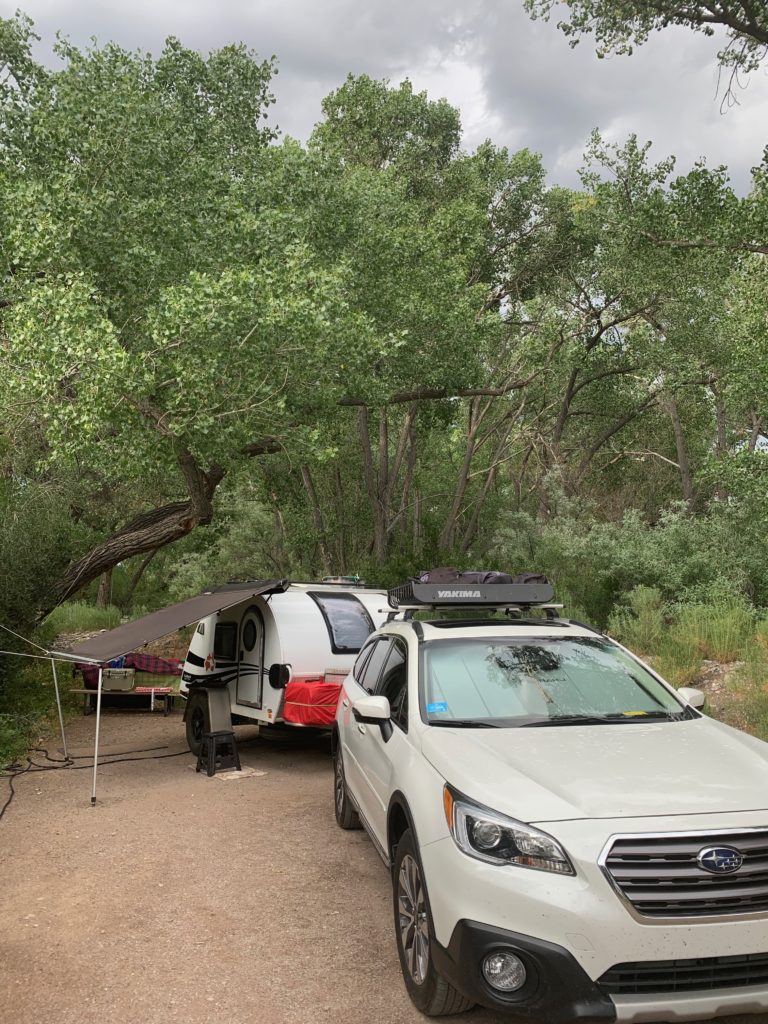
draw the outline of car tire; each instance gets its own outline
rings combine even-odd
[[[207,694],[199,693],[193,693],[188,699],[185,722],[186,728],[186,738],[190,751],[196,758],[199,754],[202,746],[204,733],[210,731],[210,721]]]
[[[418,1010],[428,1016],[440,1016],[460,1013],[472,1008],[474,1003],[454,988],[436,969],[431,954],[431,944],[434,934],[427,892],[423,877],[423,870],[412,831],[408,829],[403,833],[396,848],[393,869],[393,905],[396,943],[405,985],[411,1000]]]
[[[344,772],[341,744],[337,743],[334,757],[334,805],[336,821],[340,828],[347,830],[361,829],[361,822],[348,793]]]

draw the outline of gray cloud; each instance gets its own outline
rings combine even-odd
[[[768,75],[761,71],[752,77],[738,107],[720,115],[715,60],[717,41],[677,28],[656,35],[630,58],[596,59],[588,39],[572,50],[553,23],[530,22],[519,0],[309,0],[166,0],[162,4],[152,0],[27,0],[23,7],[33,18],[42,40],[38,56],[49,61],[54,31],[60,29],[79,45],[91,37],[157,53],[167,35],[176,35],[187,45],[202,50],[241,40],[264,56],[278,55],[280,71],[274,85],[278,101],[272,118],[286,132],[304,140],[320,116],[320,100],[351,72],[400,80],[407,76],[435,97],[444,95],[461,110],[468,149],[488,137],[515,150],[524,146],[542,153],[552,181],[575,185],[585,141],[593,126],[619,141],[632,132],[653,141],[656,157],[677,154],[679,171],[686,171],[699,157],[729,166],[735,185],[742,190],[748,188],[750,168],[759,162],[768,137]],[[0,14],[11,15],[18,0],[0,0]]]

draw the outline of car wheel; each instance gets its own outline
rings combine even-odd
[[[439,1016],[459,1013],[470,1009],[474,1004],[459,992],[437,971],[431,956],[430,946],[433,933],[429,903],[420,860],[412,832],[408,828],[399,840],[395,854],[393,877],[393,898],[396,941],[401,968],[407,991],[414,1005],[427,1016]]]
[[[337,743],[334,759],[334,804],[336,821],[340,828],[347,830],[361,829],[360,818],[355,810],[348,793],[344,773],[341,744]]]
[[[186,720],[186,739],[190,750],[195,757],[199,755],[202,745],[204,733],[210,731],[209,713],[207,695],[199,693],[193,694],[188,698]]]

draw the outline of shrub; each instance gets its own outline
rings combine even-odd
[[[622,643],[637,653],[652,655],[656,654],[665,630],[664,611],[664,604],[661,593],[657,589],[644,586],[639,586],[632,589],[626,596],[624,603],[615,609],[608,620],[608,632]]]
[[[74,601],[64,603],[53,610],[44,622],[45,635],[55,637],[64,633],[72,633],[110,629],[120,624],[122,614],[118,608],[112,605],[104,607],[96,607],[85,602]]]
[[[748,644],[754,634],[755,622],[755,613],[744,601],[737,598],[722,598],[709,603],[699,602],[678,605],[674,612],[677,623],[677,631],[688,634],[697,645],[701,657],[725,663],[743,659]]]

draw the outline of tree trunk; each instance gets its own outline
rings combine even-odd
[[[127,609],[131,607],[135,591],[148,566],[157,553],[157,549],[150,552],[141,562],[138,568],[132,575],[124,598],[122,603],[123,607]]]
[[[469,405],[467,434],[465,450],[455,487],[452,502],[439,538],[439,549],[446,554],[453,548],[457,524],[457,520],[465,494],[470,471],[476,448],[476,434],[483,416],[477,414],[477,400],[473,400]]]
[[[126,559],[163,547],[185,536],[198,526],[210,524],[213,513],[213,496],[226,471],[214,463],[207,472],[202,470],[189,452],[183,451],[177,457],[189,496],[188,500],[171,503],[139,515],[68,567],[56,588],[55,605],[63,602],[100,575]],[[41,616],[47,614],[52,608],[41,609]]]
[[[387,515],[382,500],[383,496],[378,484],[374,468],[369,429],[368,410],[366,406],[361,406],[358,413],[358,425],[366,489],[370,505],[373,523],[373,537],[372,552],[375,559],[380,563],[386,560],[388,549],[388,534],[386,526]],[[386,438],[386,427],[380,419],[379,455],[381,460],[382,445]]]
[[[309,499],[318,545],[325,574],[330,575],[332,571],[332,563],[327,541],[325,524],[313,480],[308,465],[302,465],[301,472],[305,490]]]
[[[107,607],[111,602],[112,580],[112,567],[100,575],[96,601],[96,607],[103,608]]]
[[[694,494],[693,481],[686,447],[683,427],[677,403],[673,396],[667,395],[661,399],[662,407],[669,417],[672,425],[681,480],[681,487],[684,500],[691,506],[694,500]]]

